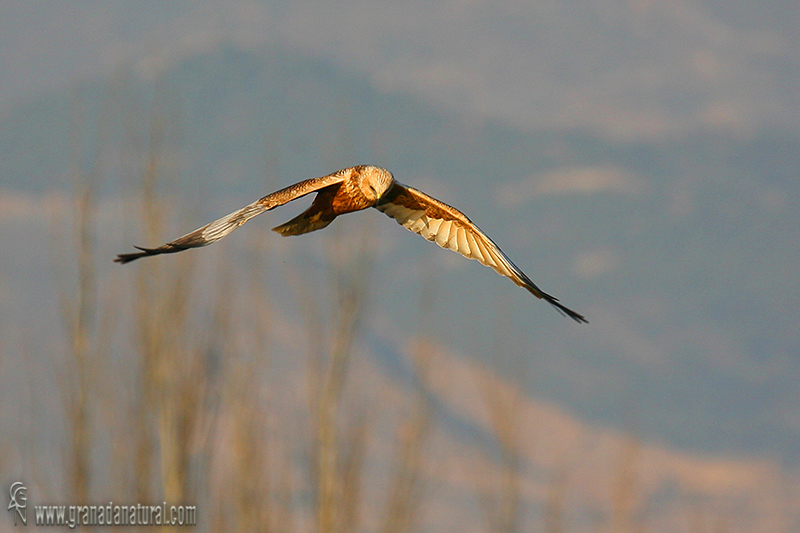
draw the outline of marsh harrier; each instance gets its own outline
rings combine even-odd
[[[556,298],[542,291],[501,251],[499,247],[460,211],[420,191],[395,181],[390,171],[374,166],[356,166],[340,170],[324,177],[308,179],[267,195],[259,200],[177,239],[156,248],[138,248],[139,252],[118,255],[115,262],[125,263],[147,256],[177,252],[210,244],[224,237],[253,217],[313,192],[317,194],[311,206],[298,216],[273,229],[284,236],[298,235],[324,228],[340,215],[373,207],[393,218],[404,227],[443,247],[457,252],[469,259],[474,259],[524,288],[537,297],[546,301],[577,322],[587,322],[584,316],[563,306]]]

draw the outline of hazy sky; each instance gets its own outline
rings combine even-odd
[[[796,3],[782,0],[729,2],[664,0],[647,2],[606,0],[520,2],[479,0],[410,2],[348,0],[344,2],[258,2],[122,0],[63,2],[9,0],[0,5],[0,105],[6,105],[28,94],[149,57],[139,65],[146,69],[229,40],[253,48],[275,43],[314,55],[326,56],[349,68],[368,73],[377,85],[411,92],[474,116],[498,118],[529,129],[553,124],[591,126],[614,134],[657,135],[699,126],[739,130],[770,124],[798,130],[798,31],[800,16]]]
[[[299,2],[118,0],[69,2],[0,0],[0,111],[38,91],[68,87],[71,83],[124,66],[146,78],[186,57],[228,43],[256,50],[275,44],[367,75],[376,87],[399,90],[479,119],[498,119],[525,129],[577,126],[628,139],[660,138],[698,129],[744,134],[766,126],[800,132],[798,0],[572,0],[484,0]],[[779,395],[778,390],[796,390],[795,336],[790,324],[797,293],[791,269],[777,264],[795,265],[797,234],[794,212],[796,144],[787,141],[788,154],[767,172],[769,154],[780,154],[781,143],[750,146],[749,161],[736,157],[747,136],[721,135],[728,145],[709,135],[711,150],[664,155],[667,168],[647,175],[650,162],[628,169],[625,152],[607,163],[585,166],[560,155],[564,168],[524,175],[524,169],[489,193],[456,175],[422,188],[462,207],[502,208],[496,221],[470,208],[476,222],[496,231],[498,241],[521,267],[538,264],[559,270],[552,291],[592,319],[592,325],[564,337],[560,328],[577,327],[535,301],[512,285],[462,261],[453,263],[476,280],[474,292],[459,294],[455,280],[442,284],[442,301],[453,291],[451,308],[438,332],[444,343],[478,352],[491,352],[492,321],[457,303],[497,290],[527,313],[513,314],[513,327],[545,344],[535,355],[542,382],[558,390],[560,380],[577,379],[587,406],[595,396],[618,410],[629,383],[647,392],[638,403],[651,406],[675,427],[686,433],[682,419],[692,391],[709,413],[727,412],[734,395],[738,412],[785,429],[789,448],[796,450],[796,394]],[[2,215],[19,218],[16,241],[4,242],[6,269],[0,277],[0,295],[41,306],[31,295],[48,267],[47,245],[31,246],[25,214],[41,222],[39,197],[6,197]],[[381,218],[394,246],[430,247]],[[108,269],[119,242],[138,243],[106,228]],[[590,356],[599,353],[626,362],[598,373]],[[220,183],[237,175],[218,161],[219,168],[204,175]],[[32,326],[35,331],[51,330],[58,317],[48,316]],[[639,144],[681,151],[689,143]],[[433,248],[428,253],[446,262],[460,258]],[[469,148],[469,127],[453,134]],[[469,336],[454,326],[472,320]],[[562,213],[577,215],[559,229]],[[536,281],[547,278],[541,270],[530,274]],[[764,338],[775,344],[758,353]],[[764,398],[752,403],[741,391]],[[409,275],[405,264],[396,263],[400,274]],[[776,314],[775,299],[788,310]],[[28,335],[20,328],[6,327],[17,335]],[[32,290],[14,280],[24,276]],[[687,287],[701,287],[701,294],[689,293]],[[458,119],[454,131],[470,121]]]

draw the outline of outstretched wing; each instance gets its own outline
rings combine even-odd
[[[118,255],[114,261],[123,264],[145,256],[179,252],[191,248],[206,246],[224,237],[252,218],[264,212],[311,193],[328,187],[337,186],[350,175],[343,170],[327,176],[305,180],[270,194],[242,208],[181,237],[156,248],[144,248],[136,246],[139,252]]]
[[[585,317],[559,303],[557,299],[541,290],[501,251],[499,247],[460,211],[418,190],[395,182],[392,188],[375,207],[382,212],[393,218],[404,227],[420,235],[444,248],[450,249],[493,269],[499,274],[507,277],[539,298],[544,299],[564,314],[578,322],[588,323]]]

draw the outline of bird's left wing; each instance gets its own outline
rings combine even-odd
[[[498,246],[460,211],[414,188],[396,182],[375,207],[382,212],[393,218],[404,227],[445,248],[455,251],[468,258],[476,260],[484,265],[492,268],[501,275],[507,277],[539,298],[547,301],[564,314],[578,322],[588,322],[583,316],[559,303],[557,299],[541,290],[502,252]]]
[[[224,237],[252,218],[264,212],[306,195],[320,190],[326,187],[337,186],[349,176],[345,169],[327,176],[305,180],[270,194],[238,210],[168,243],[155,248],[144,248],[136,246],[139,252],[118,255],[114,261],[123,264],[145,256],[179,252],[191,248],[206,246]]]

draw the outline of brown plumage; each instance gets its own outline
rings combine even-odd
[[[420,191],[396,182],[389,171],[375,166],[357,166],[338,171],[327,176],[305,180],[270,194],[247,206],[168,243],[153,249],[136,247],[140,252],[118,255],[114,262],[126,263],[146,256],[177,252],[191,248],[205,246],[222,238],[255,216],[313,192],[318,193],[310,207],[295,218],[272,229],[284,236],[298,235],[324,228],[340,215],[373,207],[393,218],[401,225],[431,241],[491,268],[539,298],[543,299],[577,322],[588,322],[585,317],[560,304],[556,298],[542,291],[501,251],[499,247],[460,211]]]

